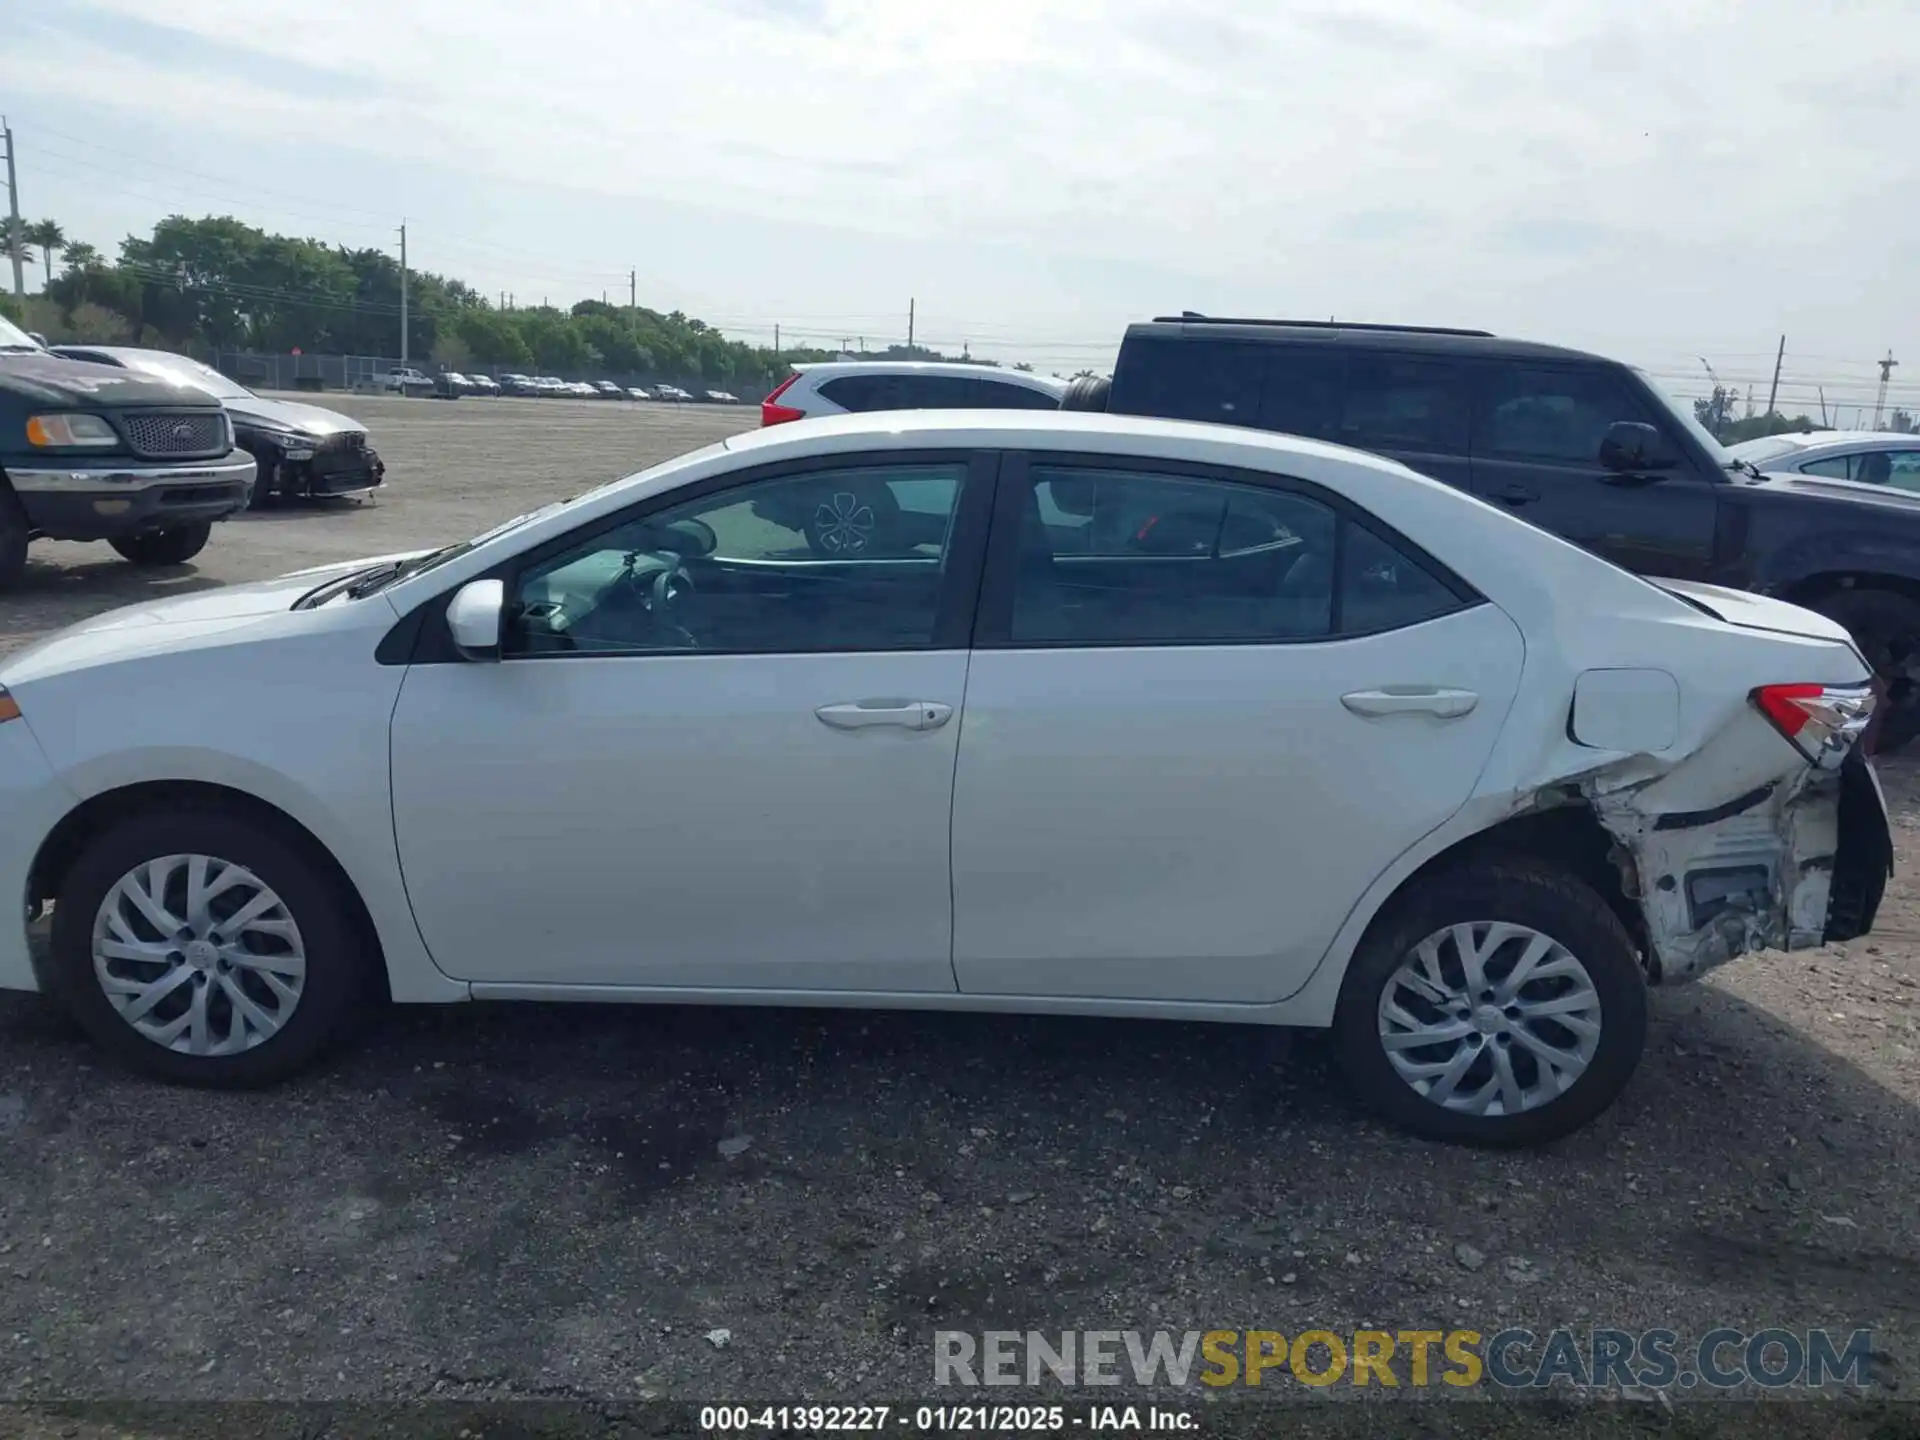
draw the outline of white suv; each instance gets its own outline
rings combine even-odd
[[[908,409],[986,409],[1058,410],[1068,383],[1052,377],[961,362],[864,361],[793,365],[794,374],[770,393],[762,403],[763,427],[822,415]]]

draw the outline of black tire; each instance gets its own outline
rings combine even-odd
[[[811,552],[822,558],[857,558],[898,554],[902,511],[891,489],[883,484],[866,484],[853,491],[828,486],[810,501],[802,530]],[[868,519],[862,519],[861,511],[870,512]]]
[[[256,478],[248,500],[248,509],[257,511],[266,508],[274,498],[274,489],[279,473],[278,467],[270,461],[256,455]]]
[[[1083,376],[1071,382],[1061,400],[1060,409],[1070,411],[1107,411],[1112,380],[1103,377]]]
[[[199,523],[131,536],[114,537],[108,542],[116,552],[135,565],[158,567],[183,564],[198,554],[208,542],[212,527],[210,522]]]
[[[169,1082],[217,1088],[246,1088],[277,1083],[309,1065],[345,1034],[376,994],[374,960],[336,876],[275,829],[243,815],[216,809],[187,809],[133,816],[96,837],[77,858],[61,884],[53,917],[51,987],[95,1043],[128,1067]],[[299,932],[306,959],[304,986],[283,1028],[248,1049],[225,1055],[195,1055],[173,1050],[137,1031],[113,1006],[94,971],[92,930],[102,903],[118,880],[149,860],[177,854],[203,855],[245,866],[280,897]]]
[[[1333,1029],[1344,1070],[1359,1098],[1383,1117],[1423,1138],[1500,1148],[1536,1145],[1562,1137],[1591,1122],[1615,1100],[1635,1070],[1644,1048],[1647,1019],[1646,980],[1633,942],[1616,914],[1588,884],[1561,871],[1520,861],[1480,860],[1431,875],[1394,899],[1370,928],[1352,960],[1342,986]],[[1424,1096],[1394,1070],[1380,1038],[1379,1009],[1384,989],[1417,944],[1450,926],[1489,921],[1525,926],[1562,944],[1585,969],[1600,1003],[1600,1035],[1587,1067],[1561,1096],[1513,1115],[1476,1115],[1449,1108]],[[1516,1070],[1536,1063],[1516,1045],[1509,1052]],[[1475,1042],[1491,1053],[1499,1035]],[[1498,950],[1491,958],[1511,969]]]
[[[1873,588],[1843,589],[1809,602],[1810,608],[1847,628],[1883,685],[1881,708],[1869,740],[1874,753],[1893,754],[1920,736],[1920,602],[1897,591]]]
[[[3,477],[0,477],[0,590],[17,582],[25,568],[30,535],[30,530],[24,510]]]

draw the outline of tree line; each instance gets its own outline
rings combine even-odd
[[[85,242],[68,241],[56,221],[22,225],[21,238],[39,251],[45,287],[23,301],[0,295],[0,313],[58,343],[135,344],[208,357],[220,349],[395,356],[401,347],[400,266],[388,252],[267,233],[231,217],[173,217],[161,220],[147,237],[128,236],[113,261]],[[776,381],[789,363],[834,359],[836,352],[816,348],[772,348],[730,339],[694,316],[585,299],[564,310],[548,306],[502,308],[457,278],[408,269],[407,352],[456,370],[476,367],[549,373],[704,381],[708,386],[750,388]],[[924,347],[893,346],[863,353],[872,358],[956,360]],[[52,275],[55,251],[63,256],[59,275]]]

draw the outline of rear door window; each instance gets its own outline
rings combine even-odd
[[[1014,645],[1116,646],[1323,641],[1398,629],[1453,612],[1469,602],[1420,561],[1368,525],[1299,490],[1154,470],[1035,464],[1026,483],[1032,493],[1020,503],[1018,562],[1011,570],[1006,641]]]
[[[966,382],[973,385],[979,398],[975,403],[985,408],[1055,410],[1059,408],[1059,401],[1047,392],[999,380],[986,380],[977,382]]]
[[[1361,449],[1466,454],[1469,429],[1469,391],[1463,366],[1450,360],[1359,351],[1349,355],[1344,399],[1336,439]]]
[[[1327,438],[1334,434],[1343,406],[1347,370],[1345,353],[1331,346],[1274,347],[1268,354],[1262,379],[1262,394],[1259,421],[1262,428],[1308,437]]]
[[[1259,344],[1208,340],[1141,339],[1123,347],[1108,410],[1118,413],[1251,426],[1261,423],[1261,376],[1268,348]]]
[[[1871,451],[1811,461],[1800,467],[1801,473],[1830,478],[1849,479],[1859,483],[1886,485],[1909,491],[1920,490],[1920,449],[1906,451]]]

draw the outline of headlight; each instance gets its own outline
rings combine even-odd
[[[119,437],[109,424],[97,416],[86,414],[48,414],[31,416],[26,423],[26,435],[29,443],[37,447],[50,448],[110,447],[119,445]]]

